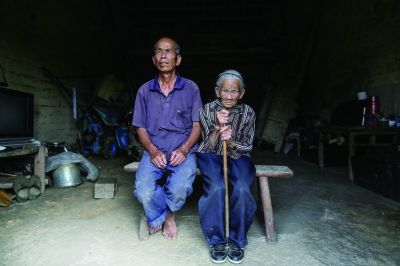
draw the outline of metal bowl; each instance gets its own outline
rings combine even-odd
[[[67,163],[65,164],[61,164],[53,173],[53,186],[56,187],[67,187],[76,186],[82,183],[83,179],[80,174],[80,169],[77,164],[73,163]]]

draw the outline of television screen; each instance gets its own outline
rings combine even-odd
[[[0,143],[17,142],[21,142],[33,139],[34,137],[34,94],[8,89],[0,88]]]

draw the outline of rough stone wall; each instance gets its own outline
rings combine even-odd
[[[36,61],[32,61],[27,58],[21,58],[19,54],[13,54],[5,49],[1,49],[0,56],[0,60],[1,64],[5,70],[6,77],[8,82],[9,88],[12,89],[33,93],[35,97],[35,138],[41,141],[50,141],[55,142],[66,141],[68,144],[74,142],[76,137],[75,132],[75,124],[72,118],[72,109],[69,102],[61,96],[57,88],[44,77],[39,67],[44,62]]]
[[[375,95],[380,98],[381,111],[385,115],[400,111],[400,2],[396,0],[352,0],[350,1],[325,1],[321,22],[319,26],[318,36],[312,57],[311,66],[308,70],[305,84],[302,91],[302,105],[306,112],[312,114],[320,114],[329,118],[332,109],[342,102],[356,99],[357,90],[366,90],[370,96]]]

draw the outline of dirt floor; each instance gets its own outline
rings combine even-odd
[[[201,191],[200,177],[195,182],[195,192],[181,211],[177,213],[178,240],[167,240],[159,233],[144,241],[139,241],[137,232],[139,224],[141,208],[132,195],[133,175],[124,171],[123,166],[129,162],[126,157],[107,160],[96,158],[89,158],[100,170],[100,177],[116,177],[118,181],[118,189],[114,199],[94,199],[94,183],[88,181],[74,188],[57,188],[47,187],[45,193],[37,199],[0,208],[0,265],[186,265],[212,265],[209,259],[208,247],[201,233],[196,205]],[[254,161],[258,164],[288,165],[294,172],[294,178],[278,178],[270,180],[270,186],[278,236],[278,243],[272,246],[266,243],[263,221],[256,218],[248,234],[249,243],[246,249],[246,257],[242,265],[400,265],[400,203],[382,197],[349,182],[346,176],[346,169],[320,169],[314,164],[301,160],[294,156],[278,156],[266,151],[255,151]]]

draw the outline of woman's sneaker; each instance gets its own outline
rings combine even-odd
[[[215,245],[210,245],[210,257],[212,262],[215,263],[224,263],[227,259],[227,252],[224,244],[217,244]]]
[[[230,240],[229,243],[228,256],[228,260],[232,263],[237,264],[241,263],[244,259],[244,249],[238,246],[234,241]]]

